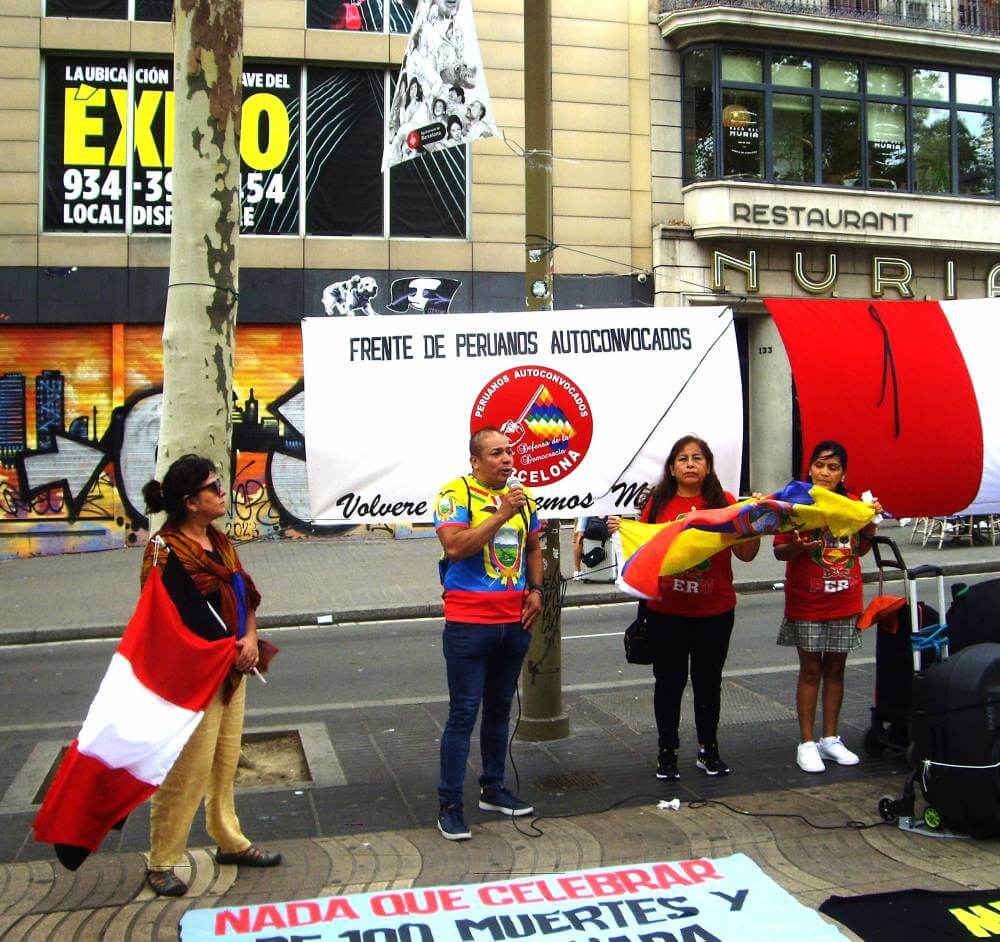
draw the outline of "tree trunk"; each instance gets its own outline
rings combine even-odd
[[[174,25],[175,157],[173,171],[173,203],[169,284],[163,338],[164,396],[157,462],[158,479],[175,459],[190,451],[214,460],[224,480],[229,479],[233,359],[238,294],[239,154],[242,60],[243,0],[175,0]]]

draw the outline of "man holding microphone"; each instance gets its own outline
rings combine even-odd
[[[443,645],[449,692],[449,716],[441,739],[438,829],[447,840],[463,840],[472,837],[463,817],[463,785],[471,738],[480,703],[484,706],[480,734],[483,770],[480,779],[479,809],[517,816],[531,814],[534,809],[503,786],[510,710],[532,627],[543,605],[543,571],[535,500],[513,474],[513,452],[507,436],[493,427],[477,431],[470,439],[471,472],[444,485],[435,500],[434,525],[444,551],[440,562],[445,618]]]

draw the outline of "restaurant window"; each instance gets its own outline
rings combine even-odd
[[[974,73],[927,66],[918,68],[890,62],[705,44],[685,51],[682,61],[682,114],[685,181],[723,178],[993,198],[998,197],[996,128],[998,117],[997,73]]]
[[[824,97],[821,101],[821,137],[822,141],[821,182],[835,185],[857,187],[862,185],[861,170],[861,148],[860,105],[858,101]]]
[[[869,186],[874,189],[907,190],[907,179],[906,110],[902,104],[871,102],[867,106],[867,143]]]
[[[764,164],[763,97],[760,92],[725,89],[722,95],[723,174],[727,177],[759,178],[763,176]]]
[[[713,115],[713,57],[710,49],[696,49],[687,57],[683,94],[685,157],[685,177],[691,179],[704,179],[715,175],[715,127]]]
[[[959,192],[964,194],[987,195],[994,193],[995,181],[995,120],[994,115],[987,113],[964,111],[957,111],[958,160]]]
[[[812,98],[804,95],[774,94],[773,99],[773,174],[776,181],[811,182],[815,176],[813,143],[814,139]]]
[[[949,123],[949,113],[946,109],[922,107],[914,107],[913,112],[913,149],[916,192],[924,193],[945,193],[951,190],[951,145]]]

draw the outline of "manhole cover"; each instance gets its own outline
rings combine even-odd
[[[599,787],[602,780],[592,772],[581,770],[540,777],[534,782],[541,791],[552,793],[558,793],[590,790]]]

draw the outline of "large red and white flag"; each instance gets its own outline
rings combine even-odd
[[[220,628],[179,563],[171,555],[164,576],[153,566],[135,609],[79,733],[66,752],[33,825],[36,840],[53,844],[60,862],[74,871],[91,851],[95,851],[112,828],[156,791],[203,717],[204,711],[226,676],[235,657],[234,637],[223,634]]]
[[[776,322],[787,350],[798,397],[805,458],[818,440],[837,439],[847,447],[849,459],[847,479],[854,490],[870,489],[888,511],[898,517],[1000,513],[1000,369],[996,360],[1000,344],[1000,299],[937,302],[856,300],[766,299],[766,306]]]

